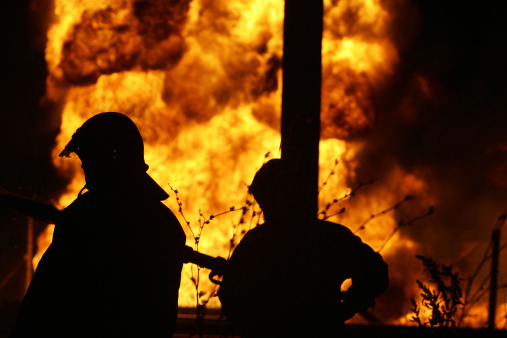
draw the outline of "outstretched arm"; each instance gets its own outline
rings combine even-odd
[[[368,245],[361,243],[357,258],[357,263],[353,270],[352,279],[352,285],[344,294],[343,299],[346,316],[352,317],[357,312],[361,313],[374,306],[376,297],[385,292],[388,286],[388,267],[380,255],[372,250]]]
[[[40,219],[48,223],[53,223],[55,222],[60,211],[52,204],[47,204],[34,200],[28,199],[21,197],[8,193],[0,193],[0,207],[4,206],[9,208],[24,215]]]

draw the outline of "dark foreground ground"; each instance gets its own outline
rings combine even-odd
[[[507,338],[507,331],[503,330],[497,330],[493,331],[484,329],[453,329],[427,328],[396,326],[368,325],[346,325],[343,331],[336,333],[336,337],[343,338],[395,338],[399,337],[410,338]],[[180,309],[176,330],[174,338],[185,337],[228,337],[232,338],[241,336],[240,328],[234,325],[223,318],[220,310],[208,310],[203,318],[196,320],[195,309]],[[10,331],[15,320],[16,314],[19,307],[19,303],[13,303],[9,304],[3,304],[0,309],[0,338],[7,338]]]
[[[433,328],[425,328],[401,326],[369,325],[345,325],[344,330],[331,337],[344,338],[446,338],[507,338],[507,331],[503,330],[497,330],[493,331],[485,329],[455,329]],[[241,332],[240,328],[222,318],[220,310],[208,310],[203,321],[196,320],[195,309],[180,309],[176,332],[174,337],[241,337]]]

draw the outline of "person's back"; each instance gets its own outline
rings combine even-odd
[[[278,337],[311,336],[315,334],[332,334],[338,331],[351,314],[364,310],[373,305],[373,299],[385,290],[387,283],[387,267],[380,256],[342,225],[320,221],[316,221],[306,227],[300,227],[297,223],[273,224],[268,221],[247,233],[234,252],[229,262],[229,269],[221,286],[220,295],[223,310],[227,317],[241,323],[246,336],[265,337]],[[350,290],[349,301],[355,306],[352,310],[344,300],[340,287],[347,278],[353,279],[354,287]]]
[[[289,187],[283,184],[283,178],[273,177],[277,181],[269,182],[268,192],[260,189],[259,182],[266,183],[263,174],[273,175],[277,173],[275,164],[269,162],[254,179],[251,190],[264,211],[268,210],[265,223],[249,231],[236,248],[231,258],[228,270],[224,277],[219,293],[224,313],[229,319],[241,323],[244,335],[254,337],[292,337],[336,335],[345,321],[357,312],[365,310],[374,304],[374,298],[384,291],[387,286],[387,266],[379,255],[342,225],[300,216],[296,207],[289,213],[290,205],[284,205],[284,196],[278,195],[277,188],[283,188],[282,194],[288,193],[288,202],[295,201]],[[340,289],[343,281],[352,278],[352,287],[343,294]]]
[[[89,189],[65,209],[59,212],[52,243],[41,260],[23,302],[15,329],[10,336],[15,337],[167,337],[172,335],[177,314],[177,304],[185,238],[182,228],[173,213],[160,202],[168,196],[146,173],[126,170],[109,166],[101,167],[97,161],[88,160],[87,154],[78,154],[82,160]],[[127,118],[111,112],[98,117],[113,118],[108,123]]]
[[[122,194],[105,196],[88,191],[61,212],[55,230],[53,242],[41,261],[25,299],[17,326],[22,330],[27,329],[37,334],[47,332],[49,336],[68,336],[137,337],[141,336],[166,337],[172,334],[177,311],[177,302],[184,240],[184,235],[175,216],[158,201],[139,201],[139,197]]]

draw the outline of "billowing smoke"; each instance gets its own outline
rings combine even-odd
[[[379,300],[374,314],[387,322],[397,323],[409,313],[409,297],[418,292],[415,280],[423,270],[413,255],[422,254],[446,264],[454,264],[465,278],[475,269],[488,241],[493,224],[506,205],[507,149],[505,110],[505,53],[501,39],[506,28],[496,26],[504,20],[487,8],[428,3],[424,1],[345,1],[325,0],[323,52],[321,182],[326,178],[335,158],[340,160],[335,173],[321,192],[321,207],[374,176],[378,180],[361,188],[347,200],[336,204],[336,208],[346,207],[346,212],[330,220],[345,224],[383,254],[391,268],[391,287]],[[277,155],[280,125],[283,1],[250,1],[211,0],[82,2],[54,0],[54,23],[48,31],[47,58],[49,76],[45,99],[63,120],[53,155],[57,153],[79,125],[90,116],[101,111],[120,111],[134,118],[145,138],[150,173],[161,184],[169,183],[179,190],[188,219],[198,218],[198,212],[215,213],[244,202],[245,189],[268,150]],[[204,252],[226,256],[234,220],[228,219],[206,227],[200,247]],[[54,162],[73,182],[60,202],[63,207],[82,185],[78,163]],[[181,287],[185,306],[196,304],[191,286]],[[432,205],[436,212],[396,231],[398,223],[426,215]],[[410,196],[415,196],[385,213],[381,213]],[[385,247],[384,243],[393,230],[394,236]],[[168,204],[174,209],[174,198]]]
[[[399,54],[400,61],[393,74],[382,85],[374,87],[375,126],[368,132],[353,136],[351,140],[363,142],[365,146],[358,154],[359,166],[355,172],[361,177],[376,175],[379,179],[378,186],[371,198],[381,198],[385,188],[393,188],[390,178],[396,170],[400,170],[421,181],[424,187],[410,204],[399,209],[396,213],[397,220],[409,219],[432,203],[436,212],[425,220],[402,229],[402,239],[418,242],[417,252],[457,268],[463,278],[469,278],[478,265],[490,239],[493,226],[507,206],[507,193],[505,184],[507,156],[506,148],[507,140],[504,92],[506,88],[501,74],[505,74],[505,66],[502,61],[506,51],[502,46],[501,37],[505,29],[497,26],[502,19],[485,7],[471,6],[431,5],[421,0],[416,7],[391,1],[383,3],[394,17],[390,31]],[[410,265],[406,257],[401,259],[402,253],[398,252],[395,257],[390,258],[392,275],[397,276],[397,270]],[[475,281],[474,288],[488,288],[489,261],[482,273],[485,283]],[[395,188],[399,193],[407,182],[398,180]],[[402,288],[397,286],[390,291],[393,299]],[[504,252],[499,259],[505,261],[506,257]],[[502,275],[507,272],[503,263]],[[480,318],[485,314],[476,313]]]
[[[177,63],[181,58],[185,47],[181,32],[186,19],[189,0],[180,1],[137,1],[123,8],[108,7],[95,11],[86,10],[82,13],[80,21],[75,25],[63,45],[61,67],[65,78],[69,83],[79,85],[95,83],[100,75],[109,74],[135,69],[166,69]]]

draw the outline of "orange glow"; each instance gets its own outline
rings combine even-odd
[[[62,124],[53,153],[55,166],[72,181],[58,203],[61,208],[70,204],[85,183],[78,159],[62,159],[57,157],[76,129],[91,116],[104,111],[117,111],[129,115],[138,126],[145,142],[145,158],[150,167],[148,172],[171,196],[166,202],[179,218],[187,234],[187,245],[194,245],[190,231],[179,214],[175,196],[168,184],[178,190],[184,214],[194,232],[198,228],[200,210],[206,217],[228,210],[231,206],[242,207],[247,195],[247,187],[269,151],[272,157],[279,156],[281,103],[281,66],[283,39],[283,0],[228,1],[180,0],[157,6],[157,1],[146,1],[148,8],[136,11],[134,0],[54,0],[55,19],[48,32],[46,59],[48,67],[47,97],[61,106]],[[373,88],[390,76],[399,60],[397,51],[388,34],[390,15],[383,7],[380,0],[324,0],[325,10],[322,55],[322,138],[320,146],[320,181],[324,182],[335,159],[341,160],[319,195],[320,208],[355,189],[355,181],[368,179],[356,176],[357,155],[364,145],[346,140],[357,133],[375,128]],[[363,229],[357,229],[374,214],[391,207],[409,194],[419,195],[423,205],[436,203],[422,177],[399,168],[391,176],[388,182],[336,204],[336,208],[346,207],[347,211],[329,219],[347,226],[377,251],[398,225],[393,211],[372,219]],[[204,228],[198,249],[203,253],[225,257],[229,255],[229,242],[240,217],[239,213],[230,213],[215,219]],[[386,260],[395,259],[398,252],[415,255],[420,248],[418,244],[403,237],[402,231],[397,231],[381,251]],[[196,291],[189,277],[197,272],[194,266],[186,265],[183,270],[179,306],[196,306]],[[417,293],[416,278],[411,268],[406,275],[406,289]],[[200,288],[209,295],[214,286],[202,277]],[[429,96],[429,84],[422,77],[420,85]],[[46,245],[40,244],[41,252],[49,244],[51,233],[48,229]],[[395,324],[408,324],[406,313]],[[219,307],[218,299],[212,298],[208,306]]]

